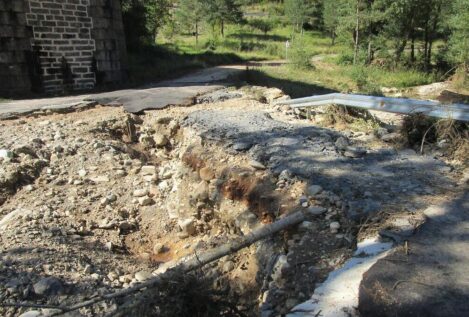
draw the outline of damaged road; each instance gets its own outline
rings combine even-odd
[[[206,69],[172,80],[168,80],[136,89],[128,89],[102,93],[81,95],[75,96],[20,100],[16,100],[4,103],[0,103],[0,119],[5,119],[14,118],[22,115],[46,113],[60,113],[73,111],[90,108],[96,105],[123,106],[126,111],[132,113],[136,113],[150,109],[161,109],[171,105],[187,106],[192,105],[197,96],[223,88],[228,84],[235,82],[244,72],[247,66],[241,65],[234,65],[232,66],[220,66]]]
[[[202,272],[217,293],[236,304],[236,310],[248,316],[277,316],[291,312],[296,306],[311,299],[315,291],[331,272],[341,268],[355,253],[358,244],[371,237],[382,239],[384,244],[401,243],[420,226],[422,212],[445,197],[465,189],[467,169],[436,155],[421,156],[411,149],[400,148],[386,139],[392,131],[382,131],[378,134],[323,125],[312,125],[303,114],[288,107],[273,106],[272,101],[286,96],[279,90],[262,87],[227,88],[197,97],[197,104],[190,107],[168,107],[136,115],[127,113],[119,107],[94,107],[77,112],[24,117],[0,122],[1,190],[0,281],[1,315],[16,316],[27,313],[47,315],[54,312],[53,306],[72,305],[94,297],[131,287],[154,277],[173,263],[217,247],[300,210],[310,215],[301,224],[205,266]],[[81,316],[101,316],[118,310],[126,301],[110,300],[76,311]],[[42,309],[21,307],[18,303],[45,305]],[[181,301],[172,307],[191,308]],[[355,307],[343,305],[347,309],[353,316]],[[192,312],[179,311],[175,316],[184,316]],[[165,309],[165,303],[157,303],[158,309]],[[310,311],[304,314],[314,316],[318,312]]]

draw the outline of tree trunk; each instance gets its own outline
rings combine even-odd
[[[404,52],[407,42],[407,41],[405,38],[397,48],[395,54],[396,61],[396,65],[400,62],[402,53]]]
[[[178,263],[173,263],[174,267],[168,267],[168,270],[146,281],[129,288],[99,296],[94,298],[68,307],[58,307],[62,311],[52,314],[51,316],[63,315],[66,312],[74,311],[84,307],[88,307],[102,301],[120,297],[128,296],[146,288],[156,287],[161,282],[164,277],[173,272],[178,271],[184,273],[188,273],[200,268],[205,265],[226,256],[234,253],[272,235],[292,226],[300,223],[307,219],[307,211],[297,211],[271,224],[263,226],[244,236],[239,237],[227,243],[201,254],[196,254],[191,258],[185,261]]]
[[[354,53],[353,64],[355,65],[357,61],[358,53],[359,35],[359,8],[360,0],[357,0],[356,7],[356,23],[355,34]]]
[[[196,21],[195,26],[195,32],[196,42],[196,46],[198,46],[198,34],[199,36],[198,29],[198,21]]]
[[[424,64],[425,72],[427,69],[428,51],[429,41],[429,36],[428,23],[425,24],[424,35]]]
[[[223,38],[224,36],[224,20],[221,20],[221,34]]]
[[[411,33],[411,55],[410,59],[413,64],[415,61],[415,34],[413,30]]]
[[[432,29],[429,35],[428,42],[428,51],[425,62],[425,70],[428,72],[430,68],[431,64],[432,50],[433,42],[437,31],[438,23],[441,11],[441,3],[436,9],[432,27]]]
[[[372,49],[372,42],[373,41],[369,40],[368,45],[367,60],[367,64],[371,64],[373,58]]]

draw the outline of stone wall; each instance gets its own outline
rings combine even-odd
[[[27,26],[26,21],[27,2],[24,0],[0,0],[0,92],[4,92],[10,94],[19,92],[32,90],[32,83],[30,71],[33,71],[34,67],[30,67],[31,51],[30,39],[32,36],[32,28]]]
[[[60,93],[90,89],[99,86],[119,84],[125,80],[127,75],[125,43],[120,4],[118,0],[0,0],[0,80],[18,82],[15,91],[22,92],[33,91],[37,92]],[[0,93],[4,89],[0,86]]]
[[[32,45],[34,50],[39,52],[41,67],[43,71],[43,87],[46,92],[59,92],[63,90],[77,90],[89,88],[94,88],[95,78],[92,67],[93,53],[95,49],[95,43],[91,38],[92,20],[88,13],[89,0],[29,0],[30,11],[27,15],[27,23],[33,27]]]
[[[95,41],[96,50],[95,51],[95,58],[97,70],[96,75],[96,80],[99,85],[107,85],[111,83],[120,82],[127,79],[127,60],[126,45],[122,20],[122,16],[120,0],[91,0],[89,11],[93,21],[92,37]]]

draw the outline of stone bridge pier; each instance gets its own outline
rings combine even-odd
[[[0,0],[0,96],[25,95],[29,93],[63,93],[117,85],[127,80],[127,56],[120,1],[114,0]]]

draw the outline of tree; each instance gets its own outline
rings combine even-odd
[[[303,25],[307,20],[309,16],[313,13],[313,8],[308,0],[285,0],[284,5],[286,18],[287,17],[292,25],[295,32],[303,31]]]
[[[206,15],[206,20],[212,26],[213,30],[217,24],[220,28],[221,35],[224,36],[224,26],[226,22],[238,23],[243,19],[243,15],[240,4],[235,0],[204,0],[204,8]]]
[[[460,65],[460,69],[465,73],[469,72],[469,4],[469,0],[454,0],[452,11],[453,14],[449,20],[449,25],[451,33],[449,44],[450,44],[449,55],[451,61],[456,65]]]
[[[272,22],[268,20],[262,19],[253,19],[249,21],[249,25],[254,28],[259,30],[264,33],[265,36],[269,31],[271,31],[273,27],[273,26]]]
[[[122,11],[123,21],[127,47],[131,50],[134,49],[144,43],[149,42],[151,37],[146,26],[146,22],[145,7],[143,1],[137,0],[122,0],[121,3],[122,7]]]
[[[179,22],[183,25],[189,28],[194,35],[196,39],[196,44],[198,44],[199,28],[202,21],[205,15],[204,8],[204,3],[200,0],[181,0],[178,7],[176,12],[176,16]]]
[[[170,5],[169,0],[121,0],[123,16],[124,28],[128,48],[135,48],[142,44],[153,44],[159,28],[164,24],[169,13]]]
[[[159,29],[165,24],[166,20],[169,16],[170,10],[172,6],[170,0],[143,0],[145,5],[146,17],[146,26],[148,30],[152,37],[152,42],[154,42],[158,33]]]
[[[334,45],[337,34],[337,29],[339,21],[337,3],[337,2],[330,0],[325,0],[324,2],[323,17],[323,21],[325,30],[329,33],[330,36],[332,41],[332,45]]]
[[[336,10],[338,22],[336,29],[337,34],[343,41],[348,42],[353,49],[353,64],[359,63],[360,57],[360,52],[364,50],[368,51],[366,62],[369,63],[372,61],[375,51],[374,44],[380,36],[382,31],[383,18],[383,14],[376,5],[376,1],[372,0],[340,0],[332,4],[337,6]]]

